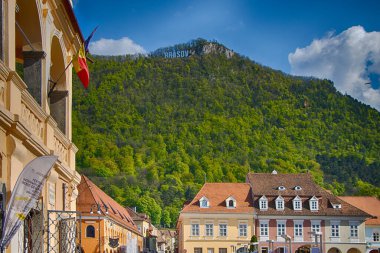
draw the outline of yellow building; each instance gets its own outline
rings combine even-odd
[[[119,252],[138,253],[142,251],[143,247],[143,239],[142,235],[138,230],[137,226],[126,209],[101,190],[91,181],[87,177],[83,176],[81,182],[78,187],[79,195],[77,199],[77,210],[82,213],[81,226],[81,231],[82,251],[86,253],[114,253]]]
[[[247,248],[254,231],[253,217],[254,213],[250,185],[245,183],[206,183],[191,202],[183,208],[180,214],[177,225],[178,235],[178,245],[179,253],[230,253]]]
[[[75,155],[78,149],[72,142],[72,68],[65,69],[83,41],[82,36],[74,15],[71,0],[1,0],[0,8],[1,14],[0,37],[0,180],[6,190],[6,201],[8,201],[18,177],[25,165],[36,157],[53,154],[59,157],[44,187],[41,199],[38,204],[30,213],[5,252],[21,252],[25,249],[29,252],[48,252],[53,249],[66,248],[67,252],[74,251],[75,245],[75,233],[69,233],[75,230],[75,202],[80,176],[75,170]],[[56,83],[55,91],[48,96],[50,89]]]

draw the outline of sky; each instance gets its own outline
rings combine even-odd
[[[179,43],[185,43],[198,38],[214,40],[260,64],[294,75],[311,76],[330,79],[341,93],[347,94],[380,111],[380,0],[178,0],[73,0],[75,13],[85,39],[97,25],[99,27],[91,41],[89,48],[92,54],[107,55],[120,55],[142,53],[148,53],[162,47],[172,46]]]

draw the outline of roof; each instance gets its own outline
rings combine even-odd
[[[249,173],[247,176],[247,180],[252,186],[252,191],[255,210],[258,215],[267,215],[310,216],[351,216],[370,217],[369,214],[343,201],[333,194],[317,185],[313,180],[310,173],[288,174],[254,173]],[[309,201],[313,196],[317,197],[319,206],[318,211],[310,211]],[[264,195],[268,200],[268,210],[259,210],[259,199]],[[302,204],[302,210],[298,211],[294,210],[292,200],[298,196],[301,198]],[[282,196],[284,199],[284,210],[276,210],[275,200],[278,196]],[[340,208],[333,208],[334,204],[342,206]],[[279,190],[280,185],[284,187],[284,190]],[[300,187],[300,190],[296,190],[296,186]]]
[[[84,38],[79,26],[78,22],[75,15],[71,4],[69,0],[65,0],[63,1],[62,1],[64,5],[65,11],[66,11],[71,22],[74,28],[80,37],[81,38],[82,42],[84,42]]]
[[[130,215],[134,221],[145,221],[149,223],[150,223],[150,219],[148,215],[144,213],[139,213],[133,210],[133,208],[127,207],[125,207],[127,211]]]
[[[86,215],[91,215],[95,217],[102,216],[106,216],[112,219],[131,231],[140,234],[136,225],[127,210],[118,203],[99,188],[90,180],[86,176],[82,175],[81,181],[78,187],[77,210]],[[101,213],[97,215],[97,205],[100,205],[100,209]],[[106,214],[106,206],[108,209],[108,214]],[[92,209],[94,212],[92,215],[90,212]]]
[[[380,201],[378,198],[369,196],[342,196],[338,197],[340,198],[346,202],[368,213],[374,217],[375,218],[369,219],[365,222],[367,226],[368,225],[380,225]]]
[[[254,212],[252,199],[250,185],[246,183],[205,183],[198,193],[191,202],[182,209],[181,213],[245,213],[252,213]],[[236,201],[236,208],[227,208],[226,205],[225,200],[232,196],[233,196]],[[199,201],[202,197],[206,197],[209,202],[209,208],[201,208]]]

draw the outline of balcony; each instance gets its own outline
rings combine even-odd
[[[53,154],[58,156],[61,163],[64,167],[75,168],[75,155],[77,148],[65,134],[58,128],[57,123],[53,117],[46,112],[32,96],[27,89],[27,85],[15,71],[10,71],[1,60],[0,62],[0,123],[8,125],[12,134],[22,140],[29,150],[33,150],[36,155],[42,155]]]

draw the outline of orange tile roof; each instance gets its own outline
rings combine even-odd
[[[94,217],[101,216],[107,216],[124,226],[135,233],[140,234],[136,225],[127,210],[118,203],[99,188],[90,180],[86,176],[82,175],[81,181],[78,187],[77,210],[86,215],[93,215]],[[100,205],[101,214],[97,214],[97,205]],[[106,214],[106,206],[108,209],[108,214]],[[91,208],[94,213],[90,214]]]
[[[374,216],[374,218],[366,220],[366,225],[380,225],[380,201],[378,198],[369,196],[342,196],[338,198],[340,198],[346,202]]]
[[[249,184],[245,183],[205,183],[198,193],[191,202],[182,209],[181,213],[189,212],[190,213],[252,213],[253,215],[254,210],[251,195],[251,189]],[[236,201],[236,208],[226,208],[225,200],[230,197],[233,197]],[[204,195],[209,201],[209,208],[201,208],[199,201]]]

